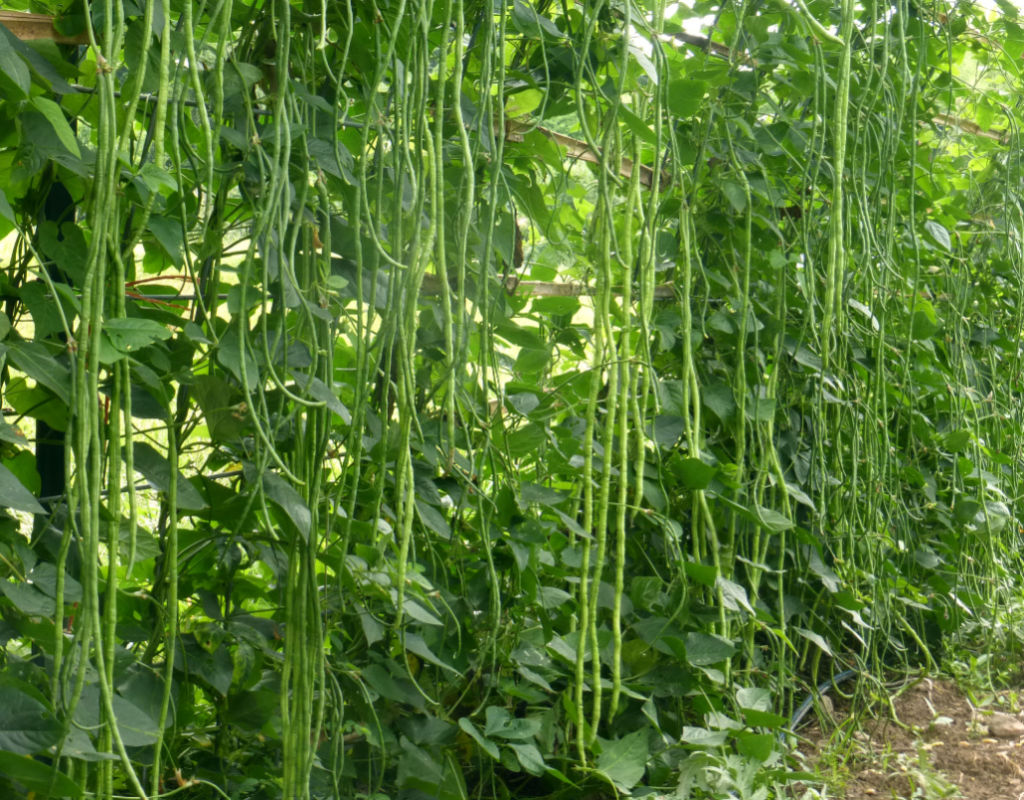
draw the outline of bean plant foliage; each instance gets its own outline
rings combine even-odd
[[[852,667],[868,692],[886,669],[933,669],[951,641],[1010,651],[1023,543],[1013,504],[1022,494],[1021,326],[1024,319],[1020,136],[1024,21],[1011,3],[823,0],[558,0],[77,0],[4,1],[4,8],[52,17],[50,38],[22,37],[9,12],[0,31],[0,238],[4,237],[0,494],[0,792],[5,797],[437,798],[659,795],[764,798],[807,776],[787,754],[789,714],[813,684]]]

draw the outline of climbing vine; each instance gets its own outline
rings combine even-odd
[[[66,5],[8,0],[0,17],[0,384],[4,415],[0,430],[0,789],[5,796],[287,798],[645,795],[764,797],[808,776],[798,768],[788,716],[811,687],[852,668],[861,700],[887,702],[881,682],[939,668],[960,648],[986,648],[989,669],[1020,645],[1021,528],[1013,507],[1022,492],[1020,98],[1024,30],[1016,7],[942,2],[566,2],[191,0],[78,0]]]

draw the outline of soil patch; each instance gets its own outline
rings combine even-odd
[[[853,728],[850,708],[824,702],[833,722],[823,726],[817,720],[800,733],[806,739],[798,749],[827,781],[830,797],[858,800],[881,798],[926,798],[961,797],[970,800],[1024,800],[1024,747],[1016,716],[1010,714],[1008,703],[996,704],[976,711],[954,683],[925,680],[894,698],[895,719],[861,714],[859,731]],[[883,716],[886,705],[879,703],[875,711]]]

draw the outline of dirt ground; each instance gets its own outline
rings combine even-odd
[[[852,730],[849,708],[838,702],[831,711],[832,722],[823,728],[817,720],[800,732],[806,739],[798,748],[828,781],[826,797],[849,800],[865,800],[879,798],[965,798],[969,800],[1024,800],[1024,738],[1012,729],[1018,717],[1004,696],[976,710],[953,683],[926,680],[896,696],[893,704],[899,724],[887,718],[885,704],[877,704],[871,713],[861,715],[861,730]],[[1002,718],[991,715],[992,711],[1002,712]]]

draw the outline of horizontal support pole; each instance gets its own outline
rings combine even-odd
[[[89,44],[88,34],[84,33],[73,36],[67,36],[59,32],[54,25],[54,17],[48,15],[14,11],[0,10],[0,22],[5,26],[19,39],[23,41],[40,40],[51,40],[58,44],[75,45],[85,45]]]

